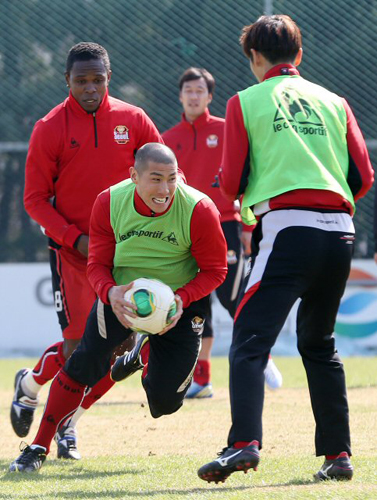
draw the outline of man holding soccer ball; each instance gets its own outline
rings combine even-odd
[[[157,335],[143,335],[133,350],[128,355],[119,357],[112,370],[112,378],[118,382],[142,368],[142,383],[146,392],[151,413],[154,418],[173,413],[179,409],[190,384],[198,356],[209,294],[223,282],[227,271],[225,238],[221,229],[219,214],[214,204],[206,195],[178,181],[177,161],[173,152],[168,147],[158,143],[149,143],[138,149],[134,167],[130,167],[130,178],[102,192],[95,201],[91,217],[88,265],[88,278],[98,297],[89,315],[84,335],[78,347],[53,380],[41,423],[35,439],[10,466],[10,471],[30,472],[40,469],[47,455],[58,425],[78,409],[87,387],[93,387],[109,370],[113,350],[132,333],[131,326],[137,310],[135,303],[125,300],[125,293],[131,289],[135,280],[142,277],[161,280],[175,292],[176,311],[165,328]]]

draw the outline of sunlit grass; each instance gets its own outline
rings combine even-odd
[[[283,373],[284,387],[276,392],[267,391],[264,415],[264,445],[261,463],[257,472],[235,473],[223,485],[208,485],[197,477],[196,470],[205,462],[212,459],[225,444],[230,422],[227,382],[228,367],[226,358],[214,358],[212,371],[215,396],[212,400],[186,401],[182,409],[174,415],[155,420],[150,416],[138,374],[115,387],[81,419],[79,424],[80,438],[79,447],[84,459],[78,462],[63,462],[56,460],[55,444],[40,473],[27,475],[6,473],[9,463],[19,454],[18,447],[21,440],[12,431],[9,420],[9,405],[12,398],[14,373],[22,366],[31,366],[35,360],[0,360],[0,432],[2,437],[0,451],[0,499],[135,499],[252,499],[369,499],[377,498],[377,442],[375,437],[377,428],[377,358],[350,358],[345,360],[350,406],[355,472],[354,480],[346,483],[313,483],[312,474],[322,465],[322,459],[314,456],[314,425],[303,367],[300,358],[275,358],[276,363]],[[26,441],[32,442],[43,409],[41,404],[37,411],[36,420]],[[45,402],[47,387],[41,393],[41,402]]]

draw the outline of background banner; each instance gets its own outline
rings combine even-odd
[[[0,264],[0,314],[1,320],[0,357],[23,356],[37,356],[50,344],[61,339],[61,333],[54,307],[50,276],[49,263],[20,263],[18,264]],[[352,264],[352,269],[345,293],[341,303],[335,329],[338,349],[341,355],[375,355],[377,351],[377,266],[372,259],[355,259]],[[215,331],[214,355],[227,355],[231,339],[233,321],[214,295],[214,306],[213,320]],[[275,355],[298,355],[296,345],[295,322],[298,302],[288,318],[273,350]]]
[[[361,355],[377,355],[377,266],[373,259],[355,259],[352,263],[352,267],[345,292],[340,306],[335,329],[336,343],[339,353],[344,356]],[[232,323],[228,313],[221,306],[214,296],[214,309],[213,320],[215,331],[214,355],[227,355],[231,339]],[[293,308],[283,328],[273,349],[273,354],[286,356],[299,355],[296,345],[296,317],[299,300]]]

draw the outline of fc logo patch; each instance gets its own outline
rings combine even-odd
[[[126,126],[122,125],[117,125],[114,130],[114,140],[119,144],[125,144],[129,142],[129,130]]]
[[[212,134],[208,136],[206,140],[207,146],[207,147],[212,148],[214,148],[218,146],[218,136],[214,134]]]

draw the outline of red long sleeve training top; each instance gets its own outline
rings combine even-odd
[[[87,113],[74,98],[71,93],[67,99],[53,109],[43,118],[36,123],[31,137],[26,165],[24,202],[27,213],[44,228],[47,235],[60,245],[72,249],[77,238],[82,234],[89,234],[89,222],[92,207],[97,195],[109,186],[129,177],[129,167],[134,164],[134,153],[147,142],[163,142],[155,125],[142,109],[109,96],[107,91],[98,110],[94,113]],[[76,251],[72,250],[78,258],[86,259]]]
[[[184,173],[188,184],[206,194],[213,200],[221,215],[221,222],[235,220],[240,221],[241,219],[233,201],[230,201],[221,194],[219,187],[212,186],[218,173],[221,162],[224,137],[224,119],[219,117],[211,116],[208,109],[192,123],[187,121],[183,112],[181,122],[162,134],[165,144],[173,150],[178,160],[178,164]]]
[[[195,206],[192,215],[190,233],[192,245],[191,252],[200,270],[194,279],[175,292],[182,298],[184,308],[188,307],[190,303],[196,301],[210,293],[224,281],[227,271],[227,247],[220,224],[219,212],[211,200],[203,199]],[[87,274],[90,283],[102,302],[109,304],[108,292],[111,287],[116,285],[112,272],[116,241],[110,221],[110,192],[108,188],[98,196],[94,204],[90,224],[89,252]],[[157,216],[162,214],[152,214],[151,210],[143,201],[135,189],[134,207],[143,216]]]
[[[244,193],[250,168],[249,155],[249,141],[245,127],[238,93],[228,101],[226,114],[225,129],[225,138],[223,152],[222,165],[219,176],[221,192],[230,200],[234,200]],[[364,139],[353,113],[345,99],[342,101],[347,115],[347,143],[349,155],[349,170],[347,180],[355,201],[363,197],[373,184],[374,178],[374,172],[372,168]],[[352,214],[352,206],[338,194],[330,191],[309,189],[301,189],[287,192],[269,200],[269,209],[301,207],[340,210]],[[283,64],[274,67],[266,73],[264,80],[281,75],[281,68],[288,68],[291,75],[299,75],[298,70],[293,65]]]

